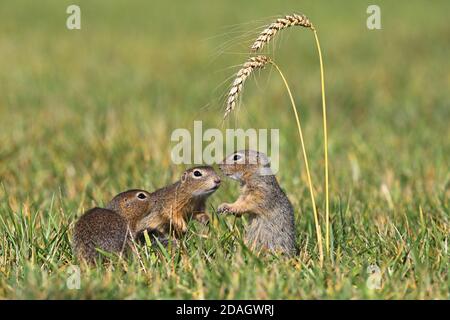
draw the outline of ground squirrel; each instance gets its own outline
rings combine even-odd
[[[280,252],[290,255],[296,254],[294,214],[294,211],[291,203],[280,187],[275,176],[270,169],[270,162],[268,158],[265,154],[256,151],[248,150],[244,150],[231,154],[218,166],[225,176],[240,181],[241,187],[241,193],[238,199],[232,204],[224,203],[219,206],[218,213],[228,213],[240,216],[245,213],[249,213],[250,221],[246,229],[245,242],[249,247],[257,250],[266,249],[273,252]]]
[[[103,251],[118,253],[123,252],[128,242],[133,239],[141,239],[145,229],[164,244],[168,242],[167,237],[171,231],[177,236],[184,234],[187,230],[187,220],[192,218],[204,224],[208,222],[209,218],[206,212],[206,198],[217,190],[220,185],[221,179],[211,166],[201,166],[186,170],[182,175],[180,180],[173,184],[150,193],[143,190],[130,190],[119,194],[104,208],[94,208],[87,211],[75,224],[73,242],[74,249],[77,256],[92,262],[99,256],[97,248]]]
[[[150,199],[150,193],[143,190],[130,190],[121,193],[114,197],[104,209],[98,207],[91,209],[84,213],[76,223],[74,228],[73,245],[75,253],[79,258],[92,262],[99,256],[97,248],[103,251],[115,253],[123,253],[128,241],[135,237],[138,230],[136,228],[138,222],[148,213],[151,204]]]
[[[219,188],[221,179],[211,166],[200,166],[186,170],[182,175],[180,180],[170,185],[151,193],[150,200],[152,204],[149,213],[137,223],[137,230],[145,230],[156,231],[157,234],[167,235],[172,232],[177,236],[184,234],[187,230],[187,220],[192,218],[205,224],[209,221],[209,217],[206,211],[206,199]]]

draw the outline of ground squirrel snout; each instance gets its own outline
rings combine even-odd
[[[191,191],[193,197],[209,195],[216,191],[220,186],[221,180],[220,176],[216,173],[212,167],[208,166],[201,166],[186,170],[183,174],[181,178],[181,184],[185,184],[184,188],[187,192]]]
[[[218,213],[227,213],[239,216],[245,214],[249,215],[249,224],[246,229],[245,241],[248,246],[256,250],[267,250],[275,252],[280,252],[290,255],[295,254],[297,250],[295,242],[296,238],[295,232],[294,213],[293,207],[286,195],[280,187],[276,178],[270,170],[270,160],[265,154],[251,150],[241,150],[226,157],[219,167],[225,176],[240,182],[241,186],[241,193],[238,199],[232,204],[224,203],[219,206]]]

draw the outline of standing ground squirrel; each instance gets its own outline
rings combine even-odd
[[[171,232],[178,236],[187,232],[187,220],[192,218],[205,224],[210,220],[206,211],[206,199],[219,188],[221,179],[211,166],[200,166],[186,170],[182,175],[180,180],[170,185],[155,191],[150,196],[150,200],[152,204],[149,212],[137,225],[137,230],[147,230],[155,232],[158,234],[167,235]]]
[[[151,206],[150,195],[147,191],[141,190],[131,190],[121,193],[114,197],[105,209],[96,207],[85,212],[76,223],[74,228],[73,245],[75,253],[80,259],[84,259],[90,262],[94,262],[99,255],[97,248],[103,251],[115,253],[122,253],[125,249],[127,242],[136,236],[137,231],[136,227],[138,223],[148,212]]]
[[[221,171],[228,177],[240,181],[241,187],[241,193],[238,199],[232,204],[224,203],[219,206],[218,213],[228,213],[240,216],[245,213],[248,213],[250,217],[250,222],[246,229],[245,242],[250,248],[258,250],[265,249],[274,252],[280,252],[290,255],[296,254],[294,212],[292,205],[286,195],[280,187],[275,176],[270,169],[270,163],[268,158],[265,154],[250,150],[243,150],[232,154],[225,158],[222,164],[219,165]]]

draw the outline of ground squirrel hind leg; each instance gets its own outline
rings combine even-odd
[[[205,202],[201,201],[203,202],[197,203],[197,204],[194,208],[191,215],[191,219],[192,219],[199,222],[204,225],[206,225],[208,224],[210,219],[208,214],[207,211]]]
[[[198,212],[193,214],[193,219],[205,225],[209,223],[209,215],[205,212]]]
[[[186,233],[187,231],[187,226],[186,222],[183,217],[182,217],[178,215],[173,215],[173,217],[171,221],[172,229],[177,235],[181,235]]]

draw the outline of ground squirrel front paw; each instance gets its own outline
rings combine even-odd
[[[223,203],[220,205],[219,206],[217,210],[217,213],[221,214],[226,213],[233,213],[232,210],[232,206],[227,203]]]

